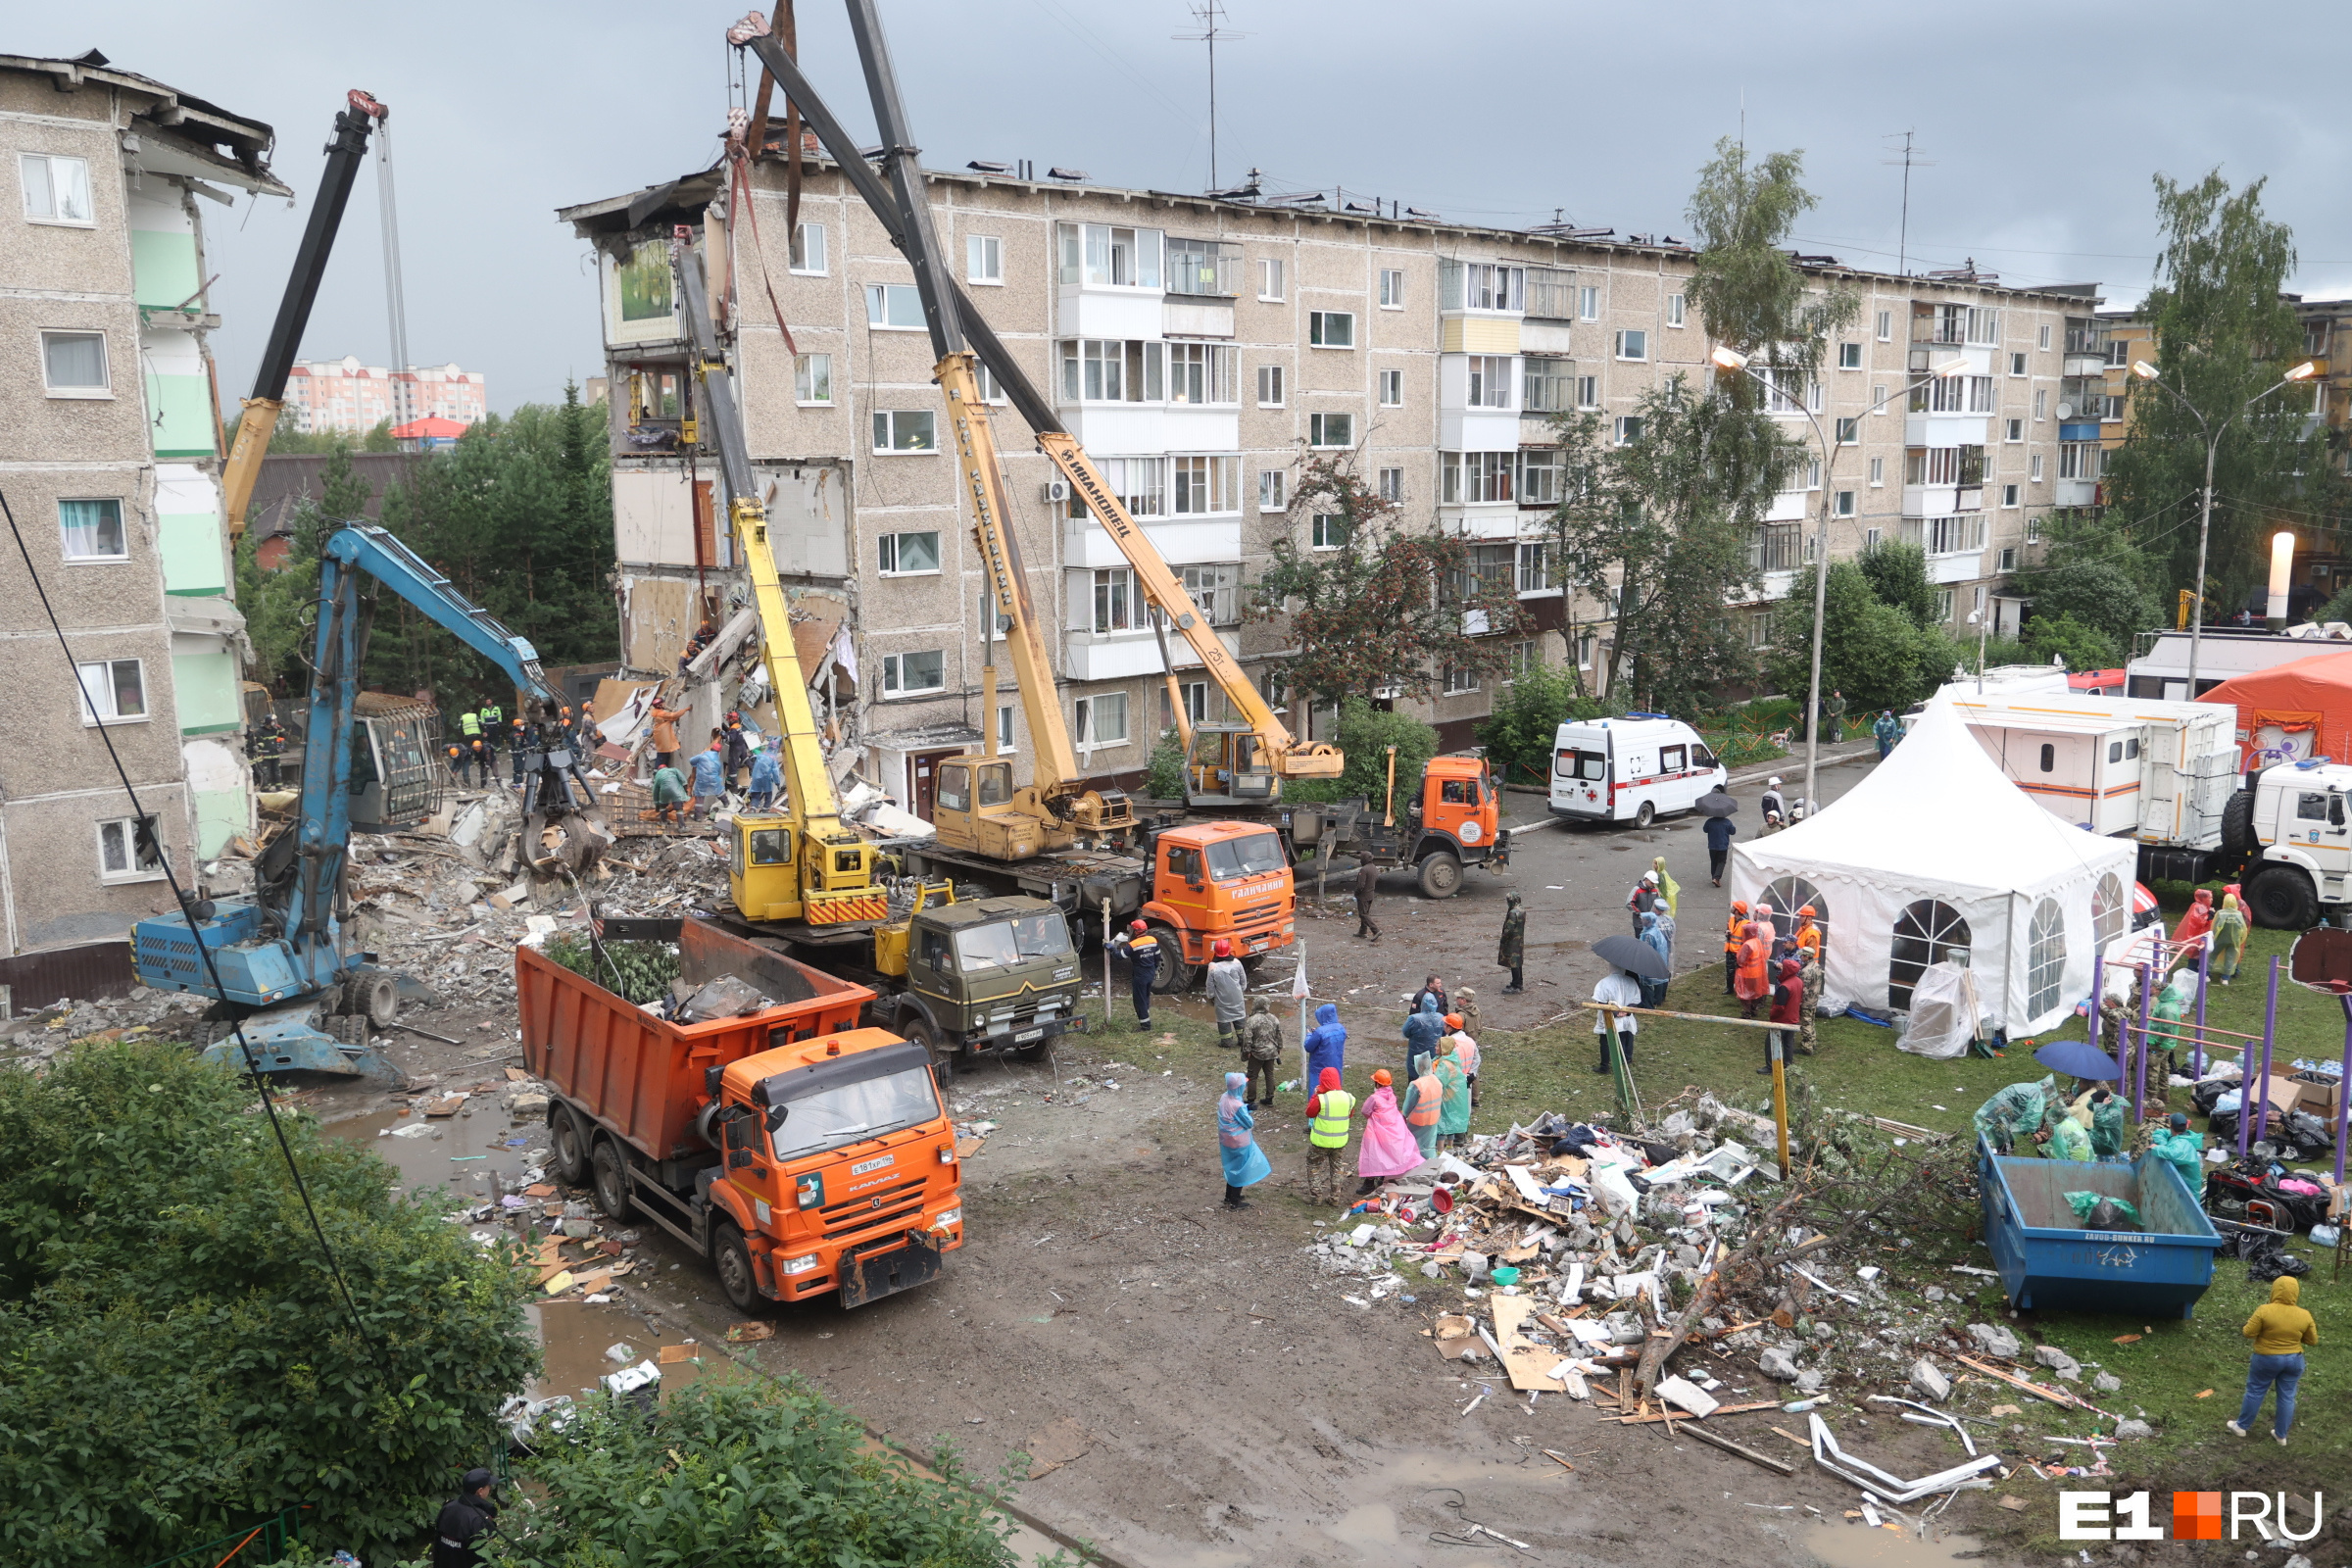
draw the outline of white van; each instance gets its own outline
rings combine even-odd
[[[1621,717],[1561,724],[1557,729],[1548,802],[1552,814],[1577,820],[1652,822],[1657,816],[1690,810],[1701,796],[1726,785],[1728,773],[1690,725],[1662,714],[1633,713]]]

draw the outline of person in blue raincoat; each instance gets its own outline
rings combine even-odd
[[[2206,1179],[2206,1169],[2203,1157],[2204,1137],[2188,1130],[2188,1118],[2184,1113],[2175,1112],[2170,1116],[2168,1130],[2154,1134],[2150,1152],[2174,1165],[2187,1185],[2189,1190],[2201,1202]]]
[[[771,808],[782,784],[780,755],[774,744],[763,744],[753,752],[747,805],[750,810],[762,811]]]
[[[1661,928],[1659,915],[1652,911],[1644,911],[1641,916],[1640,940],[1658,955],[1661,961],[1671,969],[1671,945],[1668,936]],[[1642,1005],[1658,1007],[1666,997],[1669,981],[1664,978],[1652,979],[1644,978],[1640,981],[1642,993]]]
[[[1438,1041],[1448,1033],[1444,1020],[1445,1007],[1439,996],[1425,992],[1420,999],[1418,1009],[1405,1022],[1402,1031],[1407,1050],[1405,1080],[1408,1084],[1424,1072],[1436,1054]]]
[[[1327,1067],[1344,1072],[1347,1031],[1340,1021],[1336,1004],[1324,1003],[1317,1007],[1316,1027],[1308,1033],[1303,1043],[1308,1062],[1302,1082],[1309,1086],[1319,1083],[1322,1070]]]
[[[1238,1209],[1249,1206],[1243,1191],[1271,1175],[1271,1164],[1253,1138],[1253,1115],[1242,1098],[1249,1079],[1243,1072],[1227,1072],[1217,1113],[1221,1165],[1226,1188],[1224,1201],[1226,1207]]]

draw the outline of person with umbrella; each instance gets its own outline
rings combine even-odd
[[[1642,929],[1639,940],[1655,954],[1661,966],[1671,975],[1671,947],[1660,927],[1659,915],[1645,911],[1642,916]],[[1655,1008],[1662,1004],[1669,983],[1668,977],[1644,979],[1642,985],[1643,1005]]]
[[[1498,943],[1496,963],[1510,971],[1510,984],[1504,988],[1504,995],[1516,995],[1524,992],[1523,975],[1525,918],[1521,894],[1515,889],[1506,893],[1506,912]]]
[[[1626,1064],[1631,1066],[1633,1046],[1640,1027],[1638,1017],[1630,1013],[1605,1010],[1611,1007],[1640,1006],[1642,999],[1642,976],[1629,969],[1615,969],[1595,985],[1592,999],[1604,1006],[1595,1012],[1594,1034],[1600,1039],[1600,1057],[1592,1071],[1603,1075],[1613,1072],[1612,1043]],[[1610,938],[1611,942],[1634,940],[1629,938]]]
[[[1708,849],[1710,878],[1714,886],[1720,887],[1727,862],[1731,840],[1737,835],[1737,829],[1730,819],[1729,813],[1707,815],[1701,825]],[[1704,810],[1708,801],[1716,798],[1712,795],[1701,799],[1699,806]]]

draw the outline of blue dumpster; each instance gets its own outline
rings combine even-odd
[[[2141,1317],[2191,1316],[2194,1304],[2211,1284],[2216,1250],[2226,1245],[2174,1166],[2150,1152],[2132,1163],[2084,1163],[1999,1155],[1980,1137],[1980,1190],[1986,1241],[2011,1301],[2017,1308],[2095,1311]],[[2094,1231],[2082,1227],[2063,1194],[2089,1190],[2132,1203],[2149,1230]]]

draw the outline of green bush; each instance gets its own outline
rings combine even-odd
[[[955,1454],[943,1450],[930,1461],[940,1479],[924,1476],[895,1456],[869,1448],[856,1423],[795,1378],[780,1382],[694,1386],[671,1396],[650,1421],[625,1402],[595,1399],[523,1468],[536,1495],[506,1509],[486,1560],[525,1568],[612,1568],[640,1564],[691,1565],[695,1568],[760,1568],[788,1563],[852,1568],[995,1568],[1019,1561],[1004,1540],[1013,1529],[968,1487]]]
[[[1478,730],[1478,738],[1502,776],[1524,782],[1548,783],[1557,726],[1573,720],[1597,718],[1609,710],[1602,703],[1579,693],[1575,682],[1566,674],[1545,664],[1518,675],[1501,692],[1490,717]]]
[[[1440,745],[1437,730],[1408,715],[1376,710],[1363,698],[1350,697],[1343,703],[1336,730],[1336,743],[1347,756],[1346,767],[1338,778],[1303,780],[1285,785],[1285,799],[1306,803],[1365,799],[1377,811],[1388,794],[1388,746],[1396,746],[1395,802],[1399,814],[1417,799],[1423,771]]]
[[[606,961],[599,961],[595,948],[584,935],[567,932],[551,937],[542,949],[545,957],[640,1006],[665,996],[682,971],[675,946],[660,941],[605,941],[601,945]]]
[[[526,1385],[539,1360],[522,1309],[528,1278],[443,1218],[446,1202],[393,1197],[388,1166],[366,1145],[322,1138],[311,1120],[287,1112],[292,1148],[366,1331],[357,1333],[250,1088],[172,1042],[141,1041],[70,1047],[44,1073],[0,1069],[0,1559],[17,1568],[155,1561],[295,1503],[313,1502],[304,1535],[375,1557],[389,1544],[414,1544],[462,1472],[484,1452],[498,1404]]]
[[[2037,615],[2024,625],[2022,642],[2037,662],[2045,662],[2063,657],[2069,671],[2088,671],[2120,667],[2124,663],[2123,645],[2105,631],[2084,623],[2069,612],[2052,615]]]
[[[1186,758],[1181,737],[1177,731],[1170,729],[1162,732],[1151,755],[1144,791],[1148,797],[1159,800],[1183,799],[1186,794]]]

